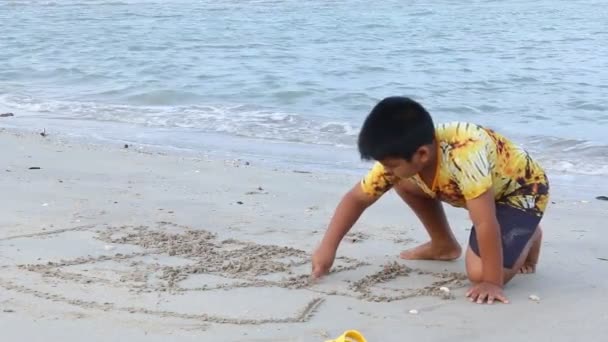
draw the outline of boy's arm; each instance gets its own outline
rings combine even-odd
[[[482,283],[490,283],[502,289],[503,283],[503,272],[502,245],[499,225],[497,220],[493,187],[493,176],[492,171],[497,162],[497,147],[493,140],[486,131],[478,127],[469,127],[469,131],[461,141],[451,150],[449,163],[452,174],[462,195],[466,200],[466,206],[475,227],[482,265]]]
[[[502,247],[499,223],[496,216],[494,196],[492,189],[490,189],[478,197],[467,201],[467,207],[472,221],[475,227],[479,250],[482,262],[482,276],[483,282],[491,283],[502,288],[504,280],[503,277],[503,260]]]
[[[377,200],[377,198],[370,196],[363,192],[359,183],[357,183],[342,199],[336,209],[322,242],[323,245],[336,249],[343,238],[357,221],[363,212]]]
[[[350,191],[345,194],[337,207],[322,241],[320,245],[313,255],[313,276],[320,277],[328,272],[334,260],[336,251],[342,239],[354,225],[364,211],[376,201],[378,197],[368,195],[362,189],[360,183],[357,183]]]

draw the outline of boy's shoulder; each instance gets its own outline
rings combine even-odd
[[[452,148],[465,147],[472,145],[476,145],[497,146],[501,152],[508,150],[519,150],[522,148],[511,139],[489,127],[474,123],[454,121],[436,125],[435,135],[441,146],[442,143],[450,145]]]
[[[503,147],[515,148],[515,144],[508,138],[492,129],[482,125],[468,122],[449,122],[436,125],[435,132],[436,138],[440,145],[444,144],[448,145],[452,148],[466,148],[472,145],[476,145],[480,147],[483,145],[488,146],[499,145]]]
[[[451,140],[459,138],[468,138],[473,137],[486,136],[491,130],[482,126],[478,124],[467,122],[457,121],[448,122],[437,124],[435,128],[437,137],[441,139]]]

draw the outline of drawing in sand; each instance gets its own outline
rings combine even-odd
[[[53,301],[62,302],[94,310],[117,311],[196,320],[201,322],[239,324],[293,323],[308,321],[317,310],[322,310],[322,303],[327,296],[344,296],[366,301],[386,302],[420,296],[435,296],[446,299],[453,298],[440,290],[440,286],[462,287],[464,278],[463,274],[425,272],[394,263],[385,265],[382,269],[360,279],[354,278],[328,289],[311,281],[308,271],[310,260],[307,251],[273,245],[265,245],[232,239],[220,240],[216,234],[167,222],[160,222],[152,226],[139,226],[103,227],[87,226],[6,238],[0,242],[10,242],[15,249],[36,239],[47,245],[70,245],[87,238],[87,244],[98,245],[95,256],[67,258],[41,263],[5,264],[2,271],[11,276],[0,279],[0,287]],[[221,313],[205,312],[205,307],[184,309],[179,304],[187,293],[207,294],[214,292],[222,298],[238,295],[238,288],[281,288],[287,296],[299,298],[300,306],[268,317],[261,317],[252,310],[249,315],[238,308]],[[409,277],[410,274],[430,276],[431,281],[426,287],[409,289],[401,287],[382,288],[381,285],[397,278]],[[333,273],[346,273],[368,265],[361,261],[343,257],[338,259]],[[79,288],[72,291],[58,290],[53,284],[62,284],[62,289]],[[155,294],[155,300],[151,303],[149,294]]]

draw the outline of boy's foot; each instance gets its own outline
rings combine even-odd
[[[534,264],[527,264],[527,260],[521,268],[520,267],[519,273],[524,274],[528,274],[535,273],[536,267],[536,265]]]
[[[461,247],[457,243],[439,247],[437,246],[433,246],[431,242],[428,242],[411,249],[406,250],[400,253],[400,258],[408,260],[436,260],[447,261],[454,260],[460,257],[461,253]]]
[[[533,241],[528,254],[524,263],[522,267],[520,268],[519,273],[524,274],[528,274],[535,273],[539,257],[542,241],[542,231],[539,225],[533,237]]]

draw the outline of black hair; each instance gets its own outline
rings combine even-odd
[[[365,120],[358,137],[358,147],[362,160],[380,160],[386,158],[401,158],[410,161],[415,152],[422,146],[432,144],[435,137],[435,129],[433,121],[430,115],[421,104],[407,97],[394,96],[383,99],[374,107]]]

